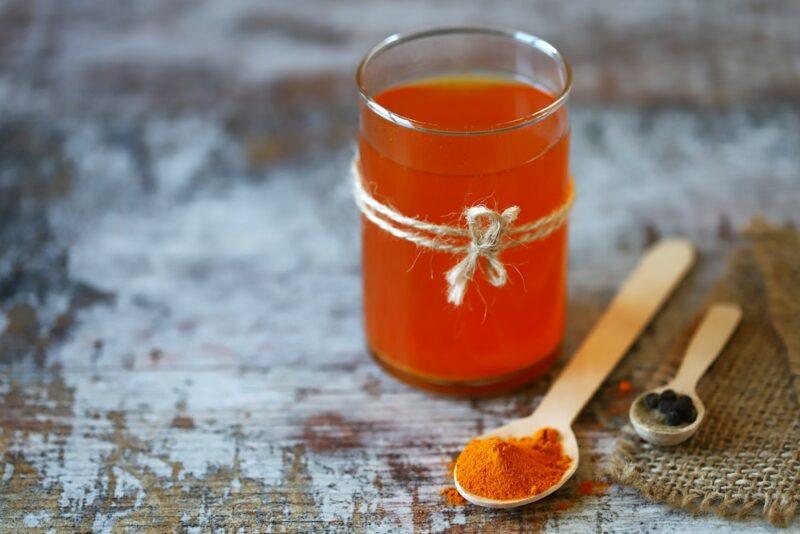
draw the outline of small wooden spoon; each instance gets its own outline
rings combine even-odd
[[[495,500],[469,493],[459,484],[457,467],[454,472],[455,485],[460,494],[472,504],[494,508],[512,508],[532,503],[558,490],[576,471],[579,459],[578,445],[571,427],[575,418],[687,272],[694,259],[694,249],[686,239],[667,239],[651,247],[624,284],[599,321],[542,400],[532,415],[511,422],[480,437],[485,438],[494,436],[503,438],[532,436],[539,429],[546,427],[554,428],[560,432],[564,453],[572,459],[572,463],[559,482],[539,494],[512,500]]]
[[[690,438],[698,429],[705,415],[705,407],[696,392],[696,384],[720,353],[736,329],[742,314],[740,307],[732,303],[715,304],[710,308],[691,340],[681,365],[674,379],[665,386],[642,393],[631,406],[629,413],[630,420],[638,435],[647,441],[656,445],[669,446],[676,445]],[[696,410],[696,419],[690,424],[672,427],[665,424],[656,424],[641,416],[647,409],[642,410],[645,396],[651,393],[659,394],[668,389],[689,396]]]

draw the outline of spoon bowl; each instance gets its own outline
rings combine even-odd
[[[643,393],[637,397],[630,407],[629,416],[631,423],[638,435],[650,443],[661,446],[674,446],[687,440],[697,432],[706,412],[704,404],[694,391],[686,392],[675,389],[671,384],[661,387],[652,389]],[[670,427],[663,425],[655,426],[642,419],[635,409],[637,405],[644,402],[644,397],[650,393],[659,394],[668,389],[673,389],[679,395],[684,394],[691,398],[697,414],[694,422],[682,426]]]
[[[459,493],[469,502],[479,506],[502,509],[523,506],[539,500],[558,490],[566,481],[570,479],[577,469],[579,461],[579,450],[577,441],[571,427],[567,425],[537,420],[532,416],[515,420],[507,424],[491,431],[479,437],[481,439],[496,437],[505,439],[512,438],[521,438],[533,435],[540,428],[554,428],[559,432],[563,453],[572,460],[570,466],[564,473],[559,481],[542,492],[521,499],[503,500],[492,499],[472,494],[465,490],[458,482],[457,467],[454,471],[455,486]]]

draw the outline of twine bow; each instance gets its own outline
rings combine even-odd
[[[468,282],[471,280],[481,258],[485,259],[485,275],[488,281],[495,287],[501,287],[505,285],[507,280],[507,272],[505,267],[498,257],[509,228],[519,215],[520,209],[516,206],[509,207],[500,213],[484,206],[472,206],[465,211],[467,227],[471,239],[468,253],[446,273],[446,279],[448,283],[448,302],[457,306],[462,303]]]
[[[495,287],[505,286],[508,277],[505,265],[499,260],[499,255],[504,249],[545,238],[565,224],[574,199],[574,192],[571,180],[565,201],[549,214],[524,224],[513,226],[520,212],[519,207],[513,206],[498,212],[484,206],[473,206],[465,209],[466,228],[432,223],[404,215],[390,206],[375,199],[364,187],[358,159],[352,161],[353,191],[355,201],[365,218],[389,234],[421,247],[464,256],[444,275],[448,285],[447,300],[455,306],[461,306],[469,283],[472,279],[482,257],[485,264],[485,277]]]

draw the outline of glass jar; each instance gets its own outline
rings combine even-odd
[[[570,199],[568,98],[572,73],[559,52],[544,40],[522,32],[485,28],[449,28],[387,38],[366,55],[357,72],[360,101],[359,162],[362,186],[377,201],[409,217],[437,224],[464,227],[464,209],[481,204],[499,212],[516,205],[520,211],[515,224],[525,224],[551,214]],[[567,271],[567,228],[565,224],[541,239],[506,248],[497,255],[507,271],[507,282],[499,288],[488,281],[485,262],[479,261],[460,306],[448,301],[445,274],[462,258],[450,252],[421,247],[393,235],[362,216],[362,244],[365,332],[370,351],[389,372],[414,385],[449,393],[476,393],[502,390],[521,385],[546,372],[557,357],[565,326]]]

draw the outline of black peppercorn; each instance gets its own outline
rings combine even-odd
[[[644,403],[647,408],[652,410],[658,408],[660,400],[659,394],[654,393],[648,393],[644,398]]]
[[[696,420],[697,416],[697,412],[695,408],[691,407],[688,411],[683,414],[683,420],[687,423],[692,423]]]
[[[675,426],[679,425],[683,422],[683,418],[681,413],[677,410],[673,410],[666,413],[666,422],[670,425]]]
[[[691,398],[687,395],[681,395],[677,398],[676,405],[677,409],[683,412],[687,412],[691,408],[693,408],[693,404]]]
[[[659,411],[663,414],[667,414],[672,411],[677,411],[675,404],[675,401],[667,400],[661,398],[659,405]]]
[[[671,401],[675,401],[677,397],[676,393],[672,390],[671,389],[667,389],[662,392],[660,396],[661,400]]]

